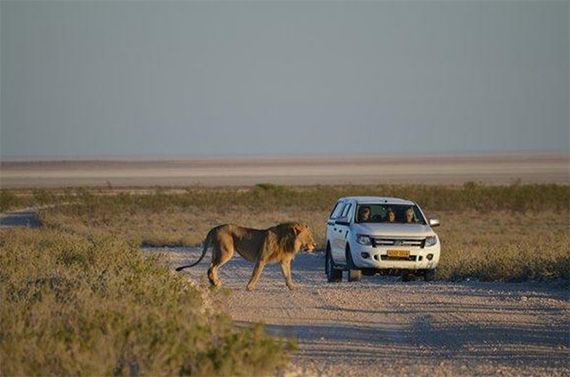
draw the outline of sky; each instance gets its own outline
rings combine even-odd
[[[570,1],[329,1],[0,1],[0,158],[105,157],[193,157],[345,155],[408,155],[551,151],[568,153],[570,141]]]

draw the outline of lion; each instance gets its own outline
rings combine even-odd
[[[248,228],[233,224],[225,224],[212,228],[208,233],[204,242],[201,256],[195,263],[176,268],[176,272],[186,268],[195,266],[203,259],[210,245],[214,246],[212,260],[207,273],[210,284],[217,288],[221,285],[218,276],[218,269],[229,261],[236,251],[247,260],[255,263],[252,276],[247,286],[249,291],[254,290],[264,267],[267,263],[280,263],[287,287],[293,291],[294,287],[291,276],[291,262],[297,253],[303,249],[309,252],[314,251],[315,245],[312,233],[307,225],[295,222],[287,222],[264,230]]]

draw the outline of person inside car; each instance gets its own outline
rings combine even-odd
[[[371,221],[371,212],[370,207],[364,206],[366,207],[361,207],[359,211],[359,222],[367,222]]]
[[[405,222],[408,223],[412,223],[417,222],[415,215],[415,214],[412,208],[408,208],[406,211],[405,216]]]
[[[394,211],[390,208],[388,208],[387,212],[387,216],[386,218],[387,222],[394,223],[396,219],[396,217]]]

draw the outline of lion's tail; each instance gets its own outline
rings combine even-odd
[[[203,258],[204,258],[209,247],[212,242],[212,239],[214,234],[218,227],[214,227],[216,228],[213,228],[209,231],[203,244],[203,250],[201,255],[199,259],[195,262],[193,264],[181,266],[177,268],[176,267],[176,271],[180,271],[186,268],[192,267],[196,265],[201,262]]]

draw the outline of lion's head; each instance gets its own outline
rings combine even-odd
[[[308,252],[312,252],[316,246],[312,233],[310,229],[306,224],[296,223],[292,226],[296,236],[296,241],[300,243],[302,249]]]

